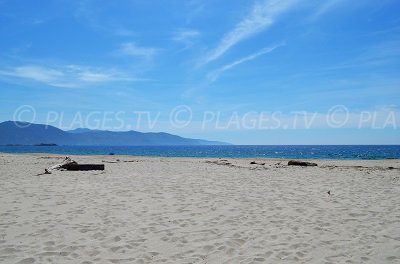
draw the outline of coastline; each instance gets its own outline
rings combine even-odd
[[[48,147],[44,146],[40,147],[30,146],[6,147],[0,147],[0,152],[9,153],[50,153],[64,155],[108,155],[113,154],[117,155],[164,157],[223,158],[270,158],[293,159],[306,159],[311,160],[315,159],[328,160],[373,160],[400,159],[400,145],[253,145],[232,145],[228,146],[126,146],[56,146]]]
[[[1,209],[0,226],[0,260],[9,263],[234,263],[341,263],[345,262],[366,263],[397,263],[400,259],[398,251],[400,244],[399,228],[400,204],[398,197],[400,186],[399,174],[400,160],[313,160],[320,166],[316,167],[287,166],[288,159],[216,158],[176,158],[111,155],[93,156],[70,156],[79,163],[105,163],[105,170],[80,172],[56,171],[47,175],[39,175],[49,166],[59,163],[66,156],[57,154],[10,154],[0,153],[0,178],[2,185],[0,192]],[[265,165],[250,164],[251,160]]]

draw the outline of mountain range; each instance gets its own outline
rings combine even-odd
[[[186,138],[171,134],[162,132],[149,132],[147,133],[135,131],[128,131],[118,132],[112,131],[92,130],[84,128],[80,128],[69,131],[65,131],[50,125],[36,124],[17,121],[8,121],[0,123],[0,145],[24,145],[47,144],[67,145],[116,146],[134,146],[165,145],[229,145],[229,143],[214,141],[210,141],[199,139]]]

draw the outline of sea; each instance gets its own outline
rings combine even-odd
[[[68,155],[120,155],[143,156],[172,157],[198,157],[227,158],[274,158],[297,159],[325,159],[348,160],[359,160],[400,159],[400,145],[225,145],[221,146],[216,146],[0,146],[0,152],[7,153],[44,153]]]

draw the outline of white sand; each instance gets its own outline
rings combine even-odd
[[[71,157],[81,163],[100,163],[121,160],[116,163],[106,163],[106,171],[77,172],[57,171],[50,175],[35,176],[47,167],[62,161],[62,156],[41,154],[33,155],[0,154],[0,263],[220,263],[400,263],[400,160],[374,161],[317,161],[320,167],[288,167],[285,160],[256,160],[267,165],[250,165],[250,159],[228,159],[231,164],[223,165],[224,161],[213,159],[122,157],[111,156]],[[386,167],[396,167],[390,170]]]

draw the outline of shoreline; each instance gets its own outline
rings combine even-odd
[[[148,157],[152,156],[157,157],[179,157],[202,158],[250,158],[291,159],[318,160],[392,160],[400,159],[400,145],[386,145],[382,146],[374,145],[358,145],[360,146],[346,145],[341,146],[331,145],[312,146],[304,145],[284,145],[266,146],[261,145],[257,146],[146,146],[65,146],[43,147],[28,147],[24,146],[18,147],[0,147],[0,152],[7,153],[50,153],[64,155],[79,155],[83,156],[92,155],[118,155],[139,156]]]

